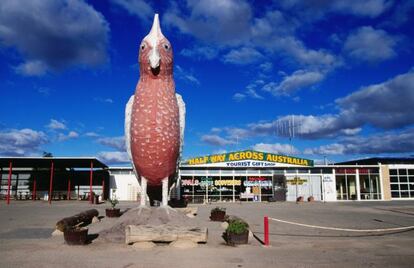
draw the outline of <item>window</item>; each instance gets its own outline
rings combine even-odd
[[[400,168],[398,169],[390,169],[390,180],[391,194],[392,198],[414,198],[414,169]]]
[[[398,183],[399,181],[398,180],[398,176],[390,176],[390,182],[393,183]]]
[[[407,175],[407,170],[405,169],[398,169],[398,173],[400,176],[403,175]]]

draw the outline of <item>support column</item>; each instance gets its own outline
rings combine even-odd
[[[19,177],[19,173],[16,174],[15,189],[15,200],[16,200],[20,199],[18,200],[22,199],[20,198],[21,196],[18,197],[18,191]]]
[[[162,206],[168,206],[168,177],[162,180]]]
[[[361,200],[360,187],[359,171],[359,168],[356,168],[356,185],[357,201],[360,201]]]
[[[54,162],[52,161],[51,160],[50,176],[50,180],[49,197],[49,204],[51,204],[52,200],[53,189],[53,185],[54,169]]]
[[[35,177],[33,181],[32,194],[32,200],[35,201],[36,199],[36,179]]]
[[[194,203],[194,174],[192,177],[192,203]]]
[[[177,192],[177,199],[180,200],[181,200],[181,175],[180,170],[178,167],[177,182],[176,186]]]
[[[71,190],[71,181],[69,177],[68,181],[68,185],[67,196],[67,200],[70,200]]]
[[[235,203],[235,178],[233,174],[232,181],[232,190],[233,194],[232,195],[233,203]]]
[[[89,201],[92,205],[93,203],[92,191],[93,175],[93,161],[91,161],[90,168],[90,188]]]
[[[11,184],[12,168],[12,161],[10,161],[9,164],[9,168],[8,183],[8,187],[6,201],[7,199],[7,204],[10,204],[10,190]]]
[[[146,205],[146,200],[147,184],[147,180],[142,175],[141,180],[141,194],[140,198],[141,198],[140,202],[140,206],[142,206],[142,207]],[[112,196],[111,198],[113,198]]]
[[[208,191],[209,182],[206,177],[205,183],[206,181],[206,186],[205,184],[206,188],[206,195],[205,199],[206,197],[205,203],[208,204],[209,203],[208,198],[209,200]]]
[[[383,167],[381,163],[378,163],[379,182],[380,188],[380,192],[381,196],[380,200],[385,200],[384,195],[384,187],[383,183],[384,183],[383,179],[384,179],[382,175],[382,171]],[[389,169],[388,171],[388,179],[389,177]]]
[[[0,195],[1,197],[2,187],[2,180],[3,172],[3,168],[0,167]]]
[[[103,177],[102,182],[102,201],[106,200],[105,199],[105,180]]]

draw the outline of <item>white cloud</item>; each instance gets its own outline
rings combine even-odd
[[[80,0],[65,1],[60,0],[27,1],[22,0],[0,1],[0,42],[6,46],[15,47],[24,58],[24,62],[14,68],[19,74],[40,76],[50,70],[58,71],[71,66],[96,66],[107,62],[107,49],[109,30],[108,24],[102,14],[98,12],[90,5]]]
[[[263,90],[271,93],[276,96],[285,95],[290,95],[296,91],[303,88],[310,87],[318,83],[324,79],[325,74],[319,71],[299,70],[292,74],[283,78],[283,80],[278,84],[271,82],[263,86]]]
[[[235,141],[223,138],[217,135],[204,135],[201,137],[201,141],[214,146],[223,146],[236,144],[236,142]]]
[[[298,0],[281,0],[276,2],[284,9],[294,11],[300,17],[305,20],[312,21],[320,19],[328,13],[335,13],[357,15],[355,16],[375,18],[385,12],[391,5],[393,1],[385,0],[367,0],[363,1],[357,0],[331,0],[327,1],[321,0],[310,0],[306,1]]]
[[[149,21],[155,13],[153,9],[146,1],[140,0],[111,0],[111,2],[125,9],[130,14],[139,18],[144,21]]]
[[[342,111],[340,120],[349,124],[360,126],[364,124],[370,124],[374,126],[386,129],[396,128],[408,126],[414,123],[414,111],[413,107],[414,99],[414,69],[404,74],[398,75],[382,83],[372,85],[364,87],[353,93],[343,98],[337,99],[336,102]]]
[[[218,55],[218,49],[216,48],[205,46],[197,45],[192,48],[188,49],[186,48],[180,51],[180,54],[186,57],[187,57],[199,60],[204,59],[210,60],[214,58]]]
[[[246,97],[246,95],[241,93],[235,93],[232,98],[233,98],[234,101],[238,102],[243,101]]]
[[[238,133],[239,138],[274,135],[282,137],[289,137],[294,135],[300,138],[309,139],[334,138],[340,136],[354,136],[361,132],[362,128],[367,125],[378,127],[384,129],[396,129],[414,124],[414,110],[412,106],[414,102],[414,69],[404,74],[399,75],[384,82],[364,87],[345,97],[335,100],[339,112],[335,114],[311,115],[289,115],[280,117],[272,121],[263,121],[249,124],[244,128],[223,128],[226,132],[228,137],[234,138],[234,133]]]
[[[78,133],[74,131],[71,131],[66,135],[62,133],[59,133],[58,136],[58,141],[65,141],[70,139],[74,139],[79,137],[79,134]]]
[[[358,136],[343,139],[343,140],[337,143],[325,145],[315,148],[309,148],[305,150],[305,153],[310,154],[329,155],[358,154],[374,154],[372,155],[383,154],[408,153],[414,152],[414,129],[410,128],[400,132],[389,132],[362,137]]]
[[[32,155],[39,152],[41,145],[48,143],[48,139],[46,135],[41,131],[37,131],[30,129],[18,129],[5,130],[0,132],[0,155],[9,156],[27,156]]]
[[[64,124],[65,123],[54,119],[51,119],[49,124],[46,127],[53,130],[62,130],[66,129],[66,125]]]
[[[108,146],[123,152],[126,151],[125,137],[123,136],[119,136],[117,137],[111,137],[101,138],[97,140],[98,143],[103,145]]]
[[[102,151],[97,154],[97,158],[101,161],[107,164],[112,164],[129,163],[130,161],[128,154],[125,152],[118,152],[106,151]]]
[[[91,137],[99,137],[100,135],[94,132],[88,132],[84,134],[86,135],[84,136]]]
[[[229,63],[241,65],[256,63],[257,62],[263,58],[263,56],[260,52],[253,48],[247,47],[243,47],[241,48],[233,49],[225,55],[223,56],[223,60],[225,63]]]
[[[188,0],[185,7],[176,5],[171,6],[163,18],[166,24],[177,28],[183,33],[190,34],[201,40],[218,44],[230,44],[235,45],[239,44],[248,38],[249,34],[249,24],[252,14],[251,6],[244,0],[217,0],[213,1],[207,0]],[[189,13],[188,17],[183,14]]]
[[[376,62],[386,60],[395,57],[396,53],[394,49],[397,43],[396,38],[390,35],[383,30],[378,29],[378,31],[370,26],[365,26],[358,29],[348,36],[344,46],[344,50],[349,56],[358,60],[363,61]]]
[[[298,154],[299,152],[296,148],[288,144],[283,144],[277,143],[273,144],[259,143],[252,146],[253,150],[267,152],[271,153],[288,155],[291,154]]]
[[[246,89],[245,93],[252,98],[257,99],[264,99],[264,97],[258,94],[255,89],[251,88],[247,88],[249,89]]]
[[[94,101],[98,102],[107,103],[111,104],[114,103],[113,99],[109,98],[104,98],[96,97],[95,96]]]
[[[266,72],[270,72],[273,68],[273,64],[270,62],[265,62],[261,64],[260,63],[259,68],[262,70],[260,71]]]
[[[180,65],[176,65],[174,69],[175,70],[175,74],[177,78],[189,83],[196,85],[200,85],[200,81],[193,75],[191,71],[183,69]]]
[[[344,154],[345,150],[345,145],[337,143],[333,143],[335,144],[330,144],[321,146],[317,148],[309,148],[304,150],[304,154],[309,154],[328,155],[340,155]]]
[[[35,61],[28,61],[17,66],[15,68],[16,73],[26,76],[41,76],[45,74],[47,72],[48,68],[46,64],[41,61],[37,60],[33,60]]]

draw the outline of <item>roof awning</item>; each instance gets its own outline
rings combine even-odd
[[[109,167],[94,157],[33,157],[0,157],[0,168],[8,168],[11,161],[13,168],[49,168],[53,160],[54,168],[90,168],[92,162],[94,168],[98,168],[105,169]]]

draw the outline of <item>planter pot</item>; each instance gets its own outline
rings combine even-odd
[[[311,197],[308,197],[307,201],[309,202],[313,202],[314,201],[314,197],[313,196],[309,196]]]
[[[88,241],[88,228],[82,228],[78,229],[71,229],[64,231],[64,238],[65,242],[69,245],[83,245],[87,243]]]
[[[224,211],[213,211],[215,212],[211,212],[210,219],[212,221],[218,221],[223,222],[225,220],[226,212]]]
[[[110,208],[112,209],[107,209],[105,210],[107,218],[108,217],[120,217],[120,209],[114,208],[115,209]]]
[[[228,232],[224,232],[223,235],[223,237],[227,244],[233,246],[235,245],[246,244],[248,243],[249,231],[244,232],[246,233],[237,234]]]

